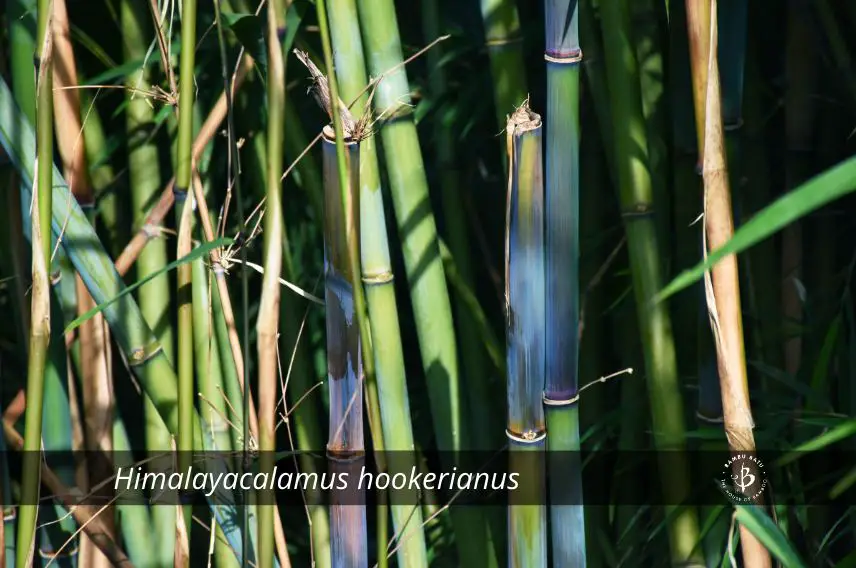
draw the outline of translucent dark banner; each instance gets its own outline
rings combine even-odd
[[[645,451],[520,452],[504,450],[492,452],[428,453],[385,452],[386,469],[379,471],[374,454],[332,457],[323,452],[281,452],[267,455],[213,452],[198,452],[188,455],[135,456],[130,453],[46,452],[40,454],[0,453],[0,475],[5,467],[11,480],[0,487],[3,505],[20,504],[20,491],[15,481],[20,478],[24,459],[39,459],[42,463],[42,501],[57,499],[66,505],[143,504],[171,504],[199,502],[241,506],[252,496],[257,504],[270,504],[275,499],[282,506],[313,504],[374,504],[383,495],[391,504],[416,504],[428,500],[438,504],[473,506],[553,504],[558,505],[710,505],[785,502],[797,505],[856,505],[856,479],[848,475],[856,463],[856,452],[830,451],[791,455],[763,452],[754,455],[707,451],[667,452]],[[802,482],[799,488],[789,486],[790,473],[799,470]],[[90,480],[86,489],[79,482],[84,464]],[[572,482],[582,470],[581,488]]]

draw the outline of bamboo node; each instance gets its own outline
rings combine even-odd
[[[579,392],[572,397],[563,399],[552,399],[547,397],[549,396],[545,393],[542,398],[543,400],[543,404],[547,406],[557,407],[568,406],[575,404],[579,401],[580,397]]]
[[[547,62],[559,64],[577,64],[583,60],[583,53],[581,49],[578,49],[567,54],[553,53],[544,52],[544,58]]]
[[[185,187],[181,187],[177,184],[173,184],[173,191],[174,199],[176,203],[180,203],[186,200],[188,193],[188,189]]]
[[[155,224],[147,223],[141,227],[141,232],[145,235],[147,239],[153,239],[159,237],[161,233],[161,227]]]
[[[390,271],[384,271],[379,273],[373,274],[363,274],[362,279],[363,283],[369,285],[379,285],[388,283],[394,281],[394,274]]]
[[[523,444],[534,444],[546,439],[546,431],[540,431],[529,430],[519,435],[510,431],[509,429],[506,429],[506,437],[512,441]]]
[[[626,219],[640,218],[649,217],[654,215],[654,209],[650,204],[644,203],[637,203],[630,208],[621,212],[621,216]]]
[[[737,118],[736,122],[731,122],[723,125],[724,131],[729,132],[738,130],[742,128],[744,123],[742,116]]]
[[[44,559],[51,560],[58,558],[67,558],[75,556],[78,554],[78,545],[75,541],[74,547],[66,552],[67,551],[62,550],[58,551],[48,551],[44,550],[40,547],[38,548],[39,556]]]
[[[3,523],[10,521],[15,520],[17,516],[16,507],[11,505],[8,509],[4,509],[3,514]]]
[[[510,36],[512,37],[500,38],[487,38],[485,42],[485,46],[489,48],[494,47],[502,47],[515,44],[522,43],[523,39],[521,35]]]
[[[144,364],[160,353],[162,350],[162,346],[156,341],[155,341],[146,346],[132,350],[129,360],[129,366],[134,367]]]
[[[721,424],[724,422],[724,418],[722,416],[714,417],[707,416],[697,410],[696,414],[696,418],[706,423],[715,424]]]

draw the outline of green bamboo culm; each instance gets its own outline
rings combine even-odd
[[[468,446],[457,357],[456,338],[447,286],[419,141],[412,115],[410,89],[404,68],[398,25],[393,0],[357,0],[361,32],[370,75],[383,78],[377,85],[373,100],[377,116],[383,116],[383,122],[377,124],[382,140],[392,199],[408,283],[438,450],[445,452],[458,452]],[[453,508],[451,512],[460,564],[465,565],[481,565],[490,553],[479,510]],[[454,464],[447,463],[443,466],[451,469]]]
[[[544,469],[535,469],[541,462],[534,454],[544,454],[546,436],[544,410],[541,399],[544,387],[545,339],[544,216],[544,199],[542,165],[542,124],[540,116],[529,109],[528,99],[510,117],[507,124],[507,136],[509,171],[506,224],[506,284],[507,392],[507,434],[510,446],[510,471],[517,471],[522,464],[533,473],[527,492],[539,490],[541,500],[525,504],[510,504],[508,511],[508,562],[511,567],[547,567],[546,511],[543,502]]]
[[[437,443],[440,450],[457,451],[463,447],[464,429],[461,401],[455,335],[448,292],[437,240],[437,231],[430,203],[424,165],[416,129],[411,116],[410,91],[404,68],[397,21],[392,0],[357,0],[359,18],[369,71],[374,77],[385,76],[377,85],[373,100],[378,115],[383,115],[385,121],[379,126],[385,154],[395,215],[401,238],[404,260],[413,307],[423,366],[425,370]]]
[[[425,53],[428,67],[431,71],[429,84],[432,98],[437,101],[444,101],[448,106],[441,106],[436,115],[434,133],[439,189],[441,193],[446,241],[454,259],[462,283],[474,291],[476,279],[470,247],[469,220],[462,196],[461,169],[456,162],[455,139],[457,135],[449,108],[453,103],[448,100],[452,95],[443,59],[446,55],[441,44]],[[461,352],[467,354],[461,361],[463,373],[467,378],[466,396],[468,413],[480,427],[472,430],[471,447],[481,450],[495,447],[501,440],[498,436],[501,419],[494,410],[493,402],[499,402],[492,391],[486,354],[478,324],[459,289],[455,289],[453,295],[456,328],[461,344]],[[519,41],[496,46],[503,55],[498,57],[505,63],[502,82],[495,82],[497,105],[503,107],[498,126],[504,125],[508,113],[513,112],[513,104],[525,98],[524,86],[508,79],[522,80],[522,59],[520,74],[512,70],[517,66],[504,59],[519,47]],[[422,4],[423,27],[426,40],[431,40],[441,35],[443,17],[439,0],[425,0]],[[506,29],[492,17],[489,35],[498,45],[507,34],[499,32]],[[515,92],[507,107],[499,102],[507,96],[501,86],[511,83],[507,88]],[[512,12],[516,23],[516,9],[512,3],[504,2],[502,8]],[[455,288],[448,266],[445,274]],[[515,27],[514,37],[520,32]],[[506,57],[504,49],[511,50]]]
[[[177,257],[180,258],[190,253],[192,247],[191,236],[193,212],[193,201],[187,197],[191,182],[194,102],[195,85],[194,76],[196,33],[196,0],[183,0],[181,33],[182,45],[179,73],[179,95],[176,176],[173,192],[175,196],[175,211],[179,215],[178,224],[179,228]],[[178,336],[177,366],[179,401],[179,429],[177,434],[178,466],[180,471],[187,471],[192,464],[194,404],[195,400],[194,377],[192,279],[192,264],[185,264],[177,268]],[[184,511],[187,539],[191,538],[192,508],[186,505]]]
[[[647,145],[636,58],[631,39],[628,4],[619,2],[603,2],[601,8],[604,48],[612,116],[613,136],[620,202],[626,231],[633,285],[641,333],[656,450],[669,453],[669,467],[661,471],[661,483],[668,503],[682,503],[688,494],[689,464],[681,459],[685,448],[685,432],[683,403],[677,371],[675,350],[667,304],[651,302],[662,287],[662,261],[652,215],[653,211],[651,179],[647,164]],[[701,554],[696,548],[699,541],[698,515],[692,507],[671,505],[666,507],[672,563],[688,566],[702,566]]]
[[[129,182],[134,226],[144,222],[148,209],[160,193],[162,178],[157,145],[152,138],[155,112],[143,95],[134,93],[133,89],[144,88],[151,83],[150,72],[141,66],[128,75],[125,83],[127,104],[125,108],[126,122]],[[154,331],[168,361],[175,362],[174,332],[170,310],[172,293],[168,276],[164,273],[140,288],[139,297],[140,307],[146,322]],[[143,0],[121,0],[119,13],[122,30],[124,58],[128,61],[142,60],[146,55],[151,37],[150,14]],[[175,512],[171,507],[154,507],[152,513],[157,541],[163,544],[157,548],[158,566],[164,568],[174,564]],[[144,405],[146,447],[150,454],[170,451],[170,436],[156,408],[146,399]],[[165,239],[151,239],[140,253],[136,263],[136,277],[141,279],[159,271],[168,263],[168,249]],[[150,231],[158,231],[153,226]]]
[[[37,63],[36,140],[37,179],[32,206],[32,279],[30,333],[27,376],[23,473],[17,537],[16,568],[25,568],[31,564],[38,508],[41,463],[40,458],[45,376],[51,330],[50,279],[49,274],[53,241],[51,227],[52,205],[53,144],[52,77],[50,33],[50,0],[39,0],[35,59]]]
[[[176,446],[178,453],[177,465],[180,471],[188,471],[192,464],[194,405],[195,398],[194,381],[194,357],[192,277],[192,263],[185,263],[176,269],[177,282],[178,322],[178,356],[177,365],[179,408],[179,426]],[[182,199],[176,201],[177,209],[180,213],[178,228],[177,251],[177,258],[181,258],[191,253],[192,245],[193,199],[187,199],[186,192]],[[187,539],[189,539],[192,519],[192,506],[186,504],[183,508]]]
[[[548,461],[550,469],[551,535],[554,566],[585,567],[585,530],[580,461],[576,460],[580,447],[578,404],[579,306],[579,78],[582,55],[579,42],[578,6],[576,0],[545,0],[547,91],[545,178],[545,254],[546,282],[545,339],[546,343],[544,404],[548,433]]]
[[[370,136],[360,141],[359,172],[360,259],[370,326],[384,448],[395,453],[395,470],[408,471],[415,465],[414,440],[396,297],[387,236],[376,141]],[[351,114],[359,119],[369,112],[364,52],[359,30],[354,29],[358,21],[356,0],[327,0],[337,84],[341,98],[351,105]],[[396,538],[401,544],[397,553],[399,565],[417,568],[428,565],[421,508],[414,503],[394,503],[391,510]],[[379,550],[384,550],[388,543],[379,541]]]
[[[520,30],[520,22],[516,3],[512,0],[480,0],[480,5],[484,29],[485,45],[489,57],[497,128],[505,127],[508,116],[519,102],[526,97],[526,77],[523,52],[523,37]]]
[[[202,427],[211,437],[213,450],[231,456],[233,447],[230,435],[223,386],[223,377],[219,354],[220,348],[215,335],[213,324],[213,302],[211,294],[211,279],[203,261],[200,257],[192,262],[193,328],[195,365],[202,400],[200,404],[200,415]],[[216,565],[220,568],[238,568],[237,559],[222,536],[222,529],[218,524],[215,545]],[[226,458],[227,467],[234,471],[234,461]]]
[[[277,29],[277,11],[275,2],[269,2],[267,8],[267,24],[266,37],[268,61],[267,86],[267,121],[266,198],[264,220],[264,272],[258,319],[256,324],[258,356],[259,398],[259,429],[260,471],[270,474],[274,466],[275,436],[278,376],[277,344],[279,327],[280,301],[280,288],[279,279],[282,271],[283,241],[283,231],[281,197],[281,180],[284,130],[283,125],[285,98],[285,67]],[[259,506],[258,537],[259,548],[258,561],[261,568],[272,568],[274,564],[274,544],[275,510],[272,503],[274,495],[269,491],[265,499],[268,503]]]

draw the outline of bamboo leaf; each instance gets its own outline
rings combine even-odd
[[[213,241],[205,243],[200,246],[195,248],[187,255],[167,265],[161,269],[148,275],[144,278],[125,288],[117,295],[106,301],[99,304],[74,320],[67,326],[64,332],[67,333],[73,330],[118,300],[157,277],[176,268],[206,255],[216,248],[230,245],[233,241],[229,238],[221,238]]]
[[[803,454],[820,450],[828,446],[852,436],[856,435],[856,419],[851,419],[828,431],[800,445],[777,461],[775,465],[783,466],[793,462],[800,458]]]
[[[809,180],[762,210],[746,223],[736,230],[731,240],[708,256],[706,260],[689,269],[684,271],[668,284],[655,298],[655,302],[659,302],[690,286],[702,278],[705,272],[726,256],[742,252],[757,243],[769,237],[793,222],[805,216],[826,204],[844,196],[856,189],[856,158],[852,158]]]
[[[747,528],[782,564],[786,568],[802,568],[806,567],[797,554],[792,544],[767,514],[755,506],[736,506],[736,515],[737,521]]]
[[[251,13],[235,13],[223,12],[222,15],[224,24],[233,32],[240,43],[244,48],[253,58],[259,66],[263,73],[266,74],[267,64],[267,55],[263,37],[263,21],[261,17]]]

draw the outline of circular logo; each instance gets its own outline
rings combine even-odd
[[[759,497],[766,487],[768,482],[765,475],[762,460],[751,454],[735,454],[724,464],[724,468],[720,477],[720,486],[724,493],[735,503],[748,504],[757,501]]]

